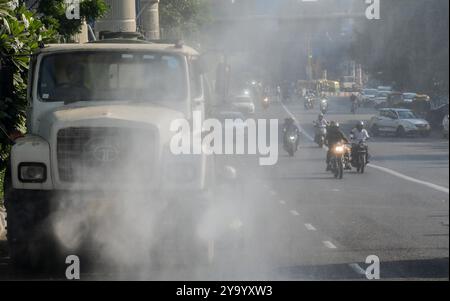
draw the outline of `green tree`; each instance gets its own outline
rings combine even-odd
[[[67,7],[64,0],[40,0],[37,8],[37,12],[42,15],[41,19],[45,26],[55,29],[59,34],[62,37],[66,40],[70,40],[73,35],[79,32],[82,24],[82,20],[93,21],[103,16],[106,12],[108,8],[104,0],[82,0],[80,3],[80,20],[75,19],[71,20],[67,19],[66,14],[66,9]]]
[[[29,63],[31,54],[42,45],[46,43],[64,40],[70,40],[71,36],[79,32],[81,27],[81,20],[67,20],[66,15],[66,7],[63,0],[40,0],[36,11],[29,11],[22,0],[16,8],[10,0],[0,0],[0,64],[14,68],[14,90],[11,98],[0,100],[0,123],[9,133],[15,130],[24,131],[25,120],[27,79]],[[104,0],[83,0],[80,5],[80,18],[90,21],[102,16],[108,10]],[[5,136],[0,134],[0,171],[3,167],[5,160],[9,153],[9,145]]]
[[[8,131],[17,130],[23,130],[25,120],[26,98],[26,81],[30,56],[42,43],[54,41],[55,32],[51,29],[47,29],[41,21],[30,11],[26,7],[22,5],[15,8],[11,6],[8,0],[0,0],[0,63],[4,66],[8,66],[14,69],[14,90],[11,98],[0,100],[0,122]],[[3,162],[8,153],[9,147],[5,137],[1,134],[0,139],[0,161]],[[0,164],[0,171],[2,167]]]
[[[162,32],[164,38],[180,38],[192,41],[199,41],[198,35],[202,27],[208,23],[210,19],[210,10],[209,1],[205,0],[165,0],[160,2],[160,19]]]

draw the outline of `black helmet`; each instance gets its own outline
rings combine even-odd
[[[364,129],[365,125],[363,121],[360,121],[356,124],[356,128],[360,131]]]
[[[290,118],[286,118],[285,121],[286,124],[293,124],[295,122],[293,118],[289,117]]]
[[[340,127],[340,126],[339,122],[333,121],[330,123],[330,127],[335,129],[339,129]]]

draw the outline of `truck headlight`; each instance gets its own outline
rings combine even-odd
[[[21,163],[18,168],[19,173],[18,171],[19,179],[20,181],[26,183],[42,183],[46,181],[47,177],[47,169],[44,163]]]

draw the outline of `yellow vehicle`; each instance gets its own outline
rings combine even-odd
[[[328,80],[327,83],[327,92],[335,93],[339,93],[340,91],[340,83],[338,81],[334,81]]]
[[[429,113],[431,109],[431,98],[427,95],[421,95],[417,94],[410,106],[410,109],[418,116],[424,118],[426,118]]]
[[[301,91],[302,89],[311,90],[321,93],[322,92],[336,93],[340,92],[340,85],[338,81],[324,80],[317,80],[311,81],[299,80],[297,83],[297,87],[298,91]]]

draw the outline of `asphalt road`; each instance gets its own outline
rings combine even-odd
[[[301,147],[295,157],[291,158],[281,149],[278,163],[274,166],[262,167],[255,156],[224,156],[218,158],[220,165],[232,165],[237,169],[238,179],[211,213],[211,220],[217,221],[224,217],[234,230],[231,235],[225,234],[216,237],[216,248],[213,265],[160,266],[136,277],[132,271],[90,272],[83,274],[82,279],[129,279],[133,278],[155,280],[367,280],[364,272],[367,267],[366,258],[374,254],[380,261],[380,276],[382,280],[449,280],[449,197],[448,190],[449,168],[449,145],[436,134],[428,138],[404,138],[386,137],[374,138],[370,145],[372,155],[371,166],[364,175],[347,172],[342,180],[335,180],[330,173],[325,172],[325,150],[320,149],[307,138],[314,133],[312,123],[318,114],[317,110],[305,111],[301,103],[289,103],[284,106],[274,102],[267,111],[258,110],[257,117],[278,119],[282,120],[290,115],[296,118],[305,133],[302,137]],[[357,120],[368,120],[375,112],[370,109],[364,109],[356,115],[349,114],[349,103],[344,99],[335,98],[330,101],[330,110],[327,119],[340,121],[347,133]],[[63,275],[30,274],[13,270],[10,264],[5,244],[0,242],[0,279],[63,279]]]

